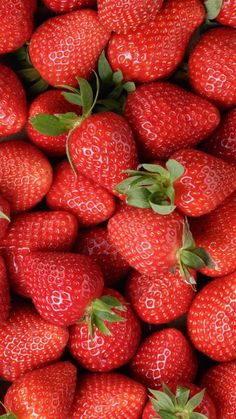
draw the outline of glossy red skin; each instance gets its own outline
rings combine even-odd
[[[92,417],[95,419],[140,419],[144,405],[147,397],[146,390],[142,385],[124,375],[116,373],[95,373],[93,374],[87,374],[81,377],[79,383],[72,410],[72,419],[79,419],[83,417],[85,419],[91,419]]]
[[[236,361],[231,362],[222,363],[212,367],[206,373],[203,377],[201,385],[206,388],[208,393],[214,402],[217,407],[217,419],[231,419],[235,417],[236,413],[236,402],[235,398],[236,392]]]
[[[6,261],[11,288],[16,292],[21,295],[28,297],[30,296],[22,265],[25,257],[32,251],[41,250],[69,251],[72,246],[76,238],[78,229],[78,224],[76,219],[73,215],[63,211],[39,211],[30,213],[22,214],[13,217],[6,234],[0,245],[0,250]]]
[[[96,5],[96,0],[48,0],[44,0],[45,5],[52,10],[57,13],[63,13],[68,12],[79,9],[85,7],[92,7]]]
[[[57,114],[69,112],[74,112],[80,114],[80,107],[75,105],[70,104],[63,96],[59,90],[55,90],[51,89],[37,96],[33,101],[30,106],[29,113],[29,118],[42,113],[45,114]],[[27,134],[30,140],[40,149],[47,154],[54,156],[62,156],[66,154],[66,141],[68,133],[63,134],[56,136],[47,136],[40,133],[31,125],[28,120],[26,127]]]
[[[24,141],[18,140],[13,140],[0,143],[0,159],[1,163],[0,170],[0,187],[1,193],[5,199],[7,199],[10,205],[12,213],[19,213],[30,209],[37,205],[41,201],[48,191],[52,182],[52,168],[46,157],[34,146]]]
[[[90,257],[71,253],[57,252],[33,252],[24,258],[22,269],[28,285],[28,289],[36,309],[43,318],[51,323],[66,326],[73,324],[81,319],[85,313],[86,309],[93,299],[100,297],[104,286],[103,276],[99,267]]]
[[[219,106],[223,108],[227,108],[236,105],[236,84],[235,67],[234,67],[236,59],[236,34],[233,28],[219,27],[206,32],[195,47],[190,55],[189,64],[189,74],[191,85],[196,92],[214,102]]]
[[[39,417],[44,417],[56,419],[68,419],[76,388],[76,367],[69,362],[60,362],[55,364],[39,369],[33,371],[26,374],[14,382],[8,390],[5,396],[4,401],[5,406],[20,419],[32,416],[32,412]]]
[[[219,14],[216,19],[217,21],[223,25],[231,26],[235,28],[236,26],[236,14],[235,9],[236,11],[236,0],[223,0],[222,8],[221,9]]]
[[[1,23],[0,32],[0,54],[5,54],[13,51],[19,48],[30,38],[33,28],[33,15],[36,9],[36,0],[9,0],[7,1],[2,1],[0,5],[0,19]]]
[[[179,382],[191,382],[194,380],[197,370],[197,359],[189,343],[182,333],[176,329],[172,328],[168,328],[161,331],[156,332],[151,335],[142,342],[136,354],[131,361],[130,368],[133,376],[145,386],[153,389],[160,388],[163,382],[168,385],[171,384],[175,385]]]
[[[98,17],[102,24],[107,28],[114,32],[119,33],[125,33],[136,30],[139,25],[152,21],[153,21],[158,11],[160,10],[164,0],[159,0],[155,1],[151,0],[132,0],[127,3],[125,0],[120,1],[122,2],[115,3],[110,0],[98,0]]]
[[[217,265],[217,269],[209,268],[202,268],[201,272],[211,277],[217,277],[226,275],[236,270],[236,244],[235,240],[236,232],[236,194],[235,192],[225,200],[220,206],[210,213],[202,217],[194,219],[190,219],[190,228],[195,239],[197,245],[205,248],[209,253]]]
[[[184,215],[196,217],[206,214],[218,207],[225,199],[236,190],[236,167],[232,164],[198,150],[190,149],[186,149],[175,152],[171,157],[173,159],[178,161],[185,169],[184,174],[174,183],[175,193],[175,203],[178,208]]]
[[[81,365],[87,369],[94,372],[108,372],[118,368],[129,362],[134,355],[140,342],[141,334],[140,325],[137,318],[127,302],[118,291],[110,289],[105,289],[103,295],[110,295],[118,299],[127,309],[125,312],[118,310],[114,310],[114,312],[122,316],[125,320],[124,322],[116,322],[112,323],[107,321],[105,323],[112,335],[110,336],[103,335],[95,326],[95,333],[93,339],[90,336],[88,327],[85,322],[80,324],[73,325],[70,329],[70,336],[68,346],[69,350],[72,355],[79,363]]]
[[[6,321],[9,316],[10,308],[10,298],[9,289],[5,264],[3,259],[0,255],[0,325],[2,325],[2,323]]]
[[[142,85],[137,87],[135,91],[128,96],[125,108],[125,115],[135,135],[142,159],[142,161],[153,159],[166,159],[174,152],[183,148],[192,147],[211,134],[220,122],[220,115],[218,109],[207,101],[192,93],[176,85],[165,82],[157,82]]]
[[[1,116],[0,125],[0,137],[9,135],[14,134],[20,131],[23,127],[26,122],[27,118],[27,111],[26,98],[24,90],[22,85],[20,81],[14,72],[8,67],[0,63],[0,112]],[[1,17],[1,9],[0,11],[0,19]],[[6,38],[6,34],[4,34],[4,38]],[[2,45],[0,42],[0,49]],[[0,36],[1,39],[1,33]]]
[[[109,61],[114,71],[120,69],[123,73],[125,79],[141,83],[165,78],[172,74],[183,59],[191,34],[202,22],[205,15],[204,8],[199,0],[170,0],[165,3],[161,10],[156,16],[155,20],[142,25],[134,32],[130,32],[126,35],[120,34],[121,35],[113,34],[108,46],[107,55]]]
[[[103,27],[98,20],[96,11],[87,9],[72,12],[46,20],[43,24],[36,29],[31,39],[29,49],[30,57],[34,67],[38,70],[44,80],[54,87],[63,84],[77,86],[76,76],[88,79],[91,75],[96,66],[98,59],[110,36],[110,32]]]
[[[202,150],[217,157],[221,158],[226,161],[236,164],[236,107],[224,115],[219,126],[209,139],[205,140],[201,146]]]
[[[116,208],[115,198],[105,189],[93,181],[89,179],[83,174],[79,173],[75,176],[69,162],[66,160],[58,165],[54,173],[53,183],[47,195],[47,203],[50,209],[57,210],[65,210],[70,212],[76,216],[80,226],[85,227],[93,226],[102,223],[112,216]]]
[[[187,318],[188,330],[189,336],[194,346],[209,357],[216,361],[222,362],[234,360],[236,357],[235,347],[236,349],[236,330],[235,326],[236,318],[236,272],[227,276],[213,280],[198,292],[189,310]]]
[[[182,247],[182,237],[184,217],[175,211],[169,215],[164,216],[154,213],[152,209],[141,209],[125,205],[123,208],[119,209],[115,215],[109,220],[108,225],[109,239],[113,245],[117,248],[119,252],[133,268],[137,270],[141,273],[151,275],[156,274],[162,271],[166,272],[171,268],[177,264],[177,251]]]
[[[104,112],[102,113],[93,115],[84,120],[81,125],[73,130],[70,137],[69,148],[71,157],[76,170],[90,178],[113,193],[117,194],[114,190],[115,186],[127,177],[127,174],[123,173],[124,170],[132,169],[136,169],[138,164],[136,146],[132,131],[124,117],[111,112]]]
[[[16,305],[16,303],[8,320],[0,327],[0,349],[1,353],[0,366],[0,376],[9,381],[13,381],[27,372],[53,362],[59,359],[63,353],[68,340],[68,331],[65,327],[53,325],[47,322],[38,314],[34,308],[29,305]]]
[[[10,218],[10,206],[7,200],[5,199],[0,195],[0,211],[4,213],[4,214]],[[5,219],[0,217],[0,238],[1,240],[4,236],[6,232],[9,225],[9,221],[5,220]]]
[[[179,270],[178,270],[173,274],[167,271],[165,273],[161,272],[153,276],[143,275],[134,270],[129,278],[126,288],[126,294],[133,308],[138,316],[144,321],[151,324],[160,324],[167,323],[179,317],[188,311],[195,294],[190,285],[184,282]],[[192,271],[192,275],[196,277],[195,273]]]
[[[74,251],[83,254],[91,256],[95,262],[99,264],[104,276],[105,285],[110,286],[116,284],[120,280],[127,274],[130,268],[129,264],[125,260],[119,253],[118,251],[109,240],[108,235],[108,231],[106,226],[96,226],[96,227],[81,231],[75,244]]]

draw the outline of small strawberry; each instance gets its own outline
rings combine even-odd
[[[9,215],[10,217],[10,206],[7,200],[5,199],[0,195],[0,238],[1,240],[4,236],[6,232],[9,225],[10,220]]]
[[[0,143],[0,159],[1,163],[0,168],[0,191],[4,198],[7,199],[11,207],[12,212],[16,213],[28,210],[34,207],[41,201],[48,191],[52,182],[52,168],[49,162],[43,154],[37,148],[26,142],[19,140],[12,140],[12,141]]]
[[[30,305],[15,306],[10,317],[0,328],[0,351],[1,355],[0,362],[0,376],[9,381],[13,381],[27,372],[58,360],[62,355],[68,339],[68,332],[66,328],[61,326],[52,325],[44,320]]]
[[[236,50],[236,34],[233,28],[219,27],[208,31],[201,37],[199,42],[194,48],[190,55],[189,64],[189,74],[191,85],[197,93],[205,97],[219,105],[220,107],[225,108],[236,105],[236,76],[235,72]]]
[[[195,378],[197,367],[197,361],[194,353],[189,343],[182,333],[176,329],[168,328],[152,334],[142,342],[136,354],[133,358],[130,364],[131,371],[135,378],[146,386],[153,388],[160,388],[163,381],[167,384],[178,384],[178,382],[192,382]]]
[[[0,137],[9,135],[14,134],[20,131],[23,127],[26,122],[27,117],[27,113],[26,98],[24,90],[18,78],[14,72],[8,67],[0,63],[0,116],[1,114],[0,123]],[[0,19],[1,17],[1,6],[0,4]],[[0,49],[2,44],[0,43]],[[6,37],[6,34],[3,36]],[[1,39],[1,33],[0,36]]]
[[[78,390],[76,394],[72,411],[72,419],[88,418],[101,419],[140,419],[144,405],[147,397],[145,387],[124,375],[116,373],[95,373],[93,374],[86,374],[80,378],[79,383]]]
[[[115,199],[108,191],[95,183],[84,175],[79,173],[75,175],[70,165],[69,161],[64,161],[59,164],[54,173],[54,178],[53,183],[47,195],[47,203],[50,209],[57,210],[66,210],[75,215],[78,219],[80,226],[86,227],[99,224],[111,217],[115,210]]]
[[[63,13],[68,12],[79,9],[85,7],[92,7],[96,5],[96,0],[44,0],[45,5],[56,13]]]
[[[76,368],[68,361],[66,362],[61,362],[29,372],[18,379],[11,385],[6,394],[4,400],[4,404],[9,411],[17,417],[17,419],[24,419],[33,415],[36,417],[59,419],[68,419],[76,388]]]
[[[0,255],[0,325],[2,325],[2,323],[6,321],[9,316],[10,306],[10,298],[8,284],[6,270],[4,261],[2,257]]]

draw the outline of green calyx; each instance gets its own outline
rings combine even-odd
[[[86,311],[84,316],[79,322],[79,324],[86,322],[88,326],[91,338],[92,337],[93,339],[95,331],[95,326],[103,334],[108,336],[112,335],[109,329],[105,323],[105,321],[110,322],[123,322],[127,320],[113,311],[114,309],[118,310],[122,312],[126,311],[127,309],[118,299],[112,296],[106,295],[99,299],[95,299],[89,306]]]
[[[137,168],[146,170],[130,170],[124,171],[131,176],[116,186],[115,190],[118,192],[127,196],[126,200],[127,204],[140,208],[152,208],[154,212],[164,215],[168,215],[175,210],[175,195],[174,182],[184,174],[184,167],[175,160],[169,159],[166,164],[166,168],[156,164],[142,164]]]
[[[189,398],[190,393],[189,389],[181,386],[177,386],[175,395],[171,392],[169,388],[164,384],[162,385],[163,391],[149,390],[153,397],[150,397],[154,409],[161,419],[208,419],[207,416],[200,413],[195,412],[195,409],[199,406],[202,401],[204,396],[205,390],[203,390],[198,393],[191,398]]]
[[[3,407],[5,409],[6,413],[0,416],[0,419],[17,419],[17,415],[16,417],[13,413],[12,414],[9,410],[1,401],[0,403]]]
[[[212,20],[216,18],[219,14],[221,10],[223,4],[223,0],[206,0],[204,3],[206,10],[206,19],[208,20]]]
[[[9,222],[10,222],[10,218],[4,213],[1,211],[0,212],[0,219],[3,219]]]

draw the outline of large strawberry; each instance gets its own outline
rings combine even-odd
[[[115,198],[107,190],[98,185],[81,173],[75,174],[70,165],[69,161],[64,161],[59,164],[54,173],[54,178],[53,183],[47,195],[47,203],[50,209],[57,210],[67,210],[76,216],[81,226],[86,227],[99,224],[110,218],[115,210]]]
[[[170,156],[174,151],[193,146],[211,134],[211,133],[218,125],[220,118],[219,112],[216,107],[204,99],[191,93],[176,85],[165,82],[159,82],[140,85],[134,92],[129,94],[127,100],[125,108],[125,115],[133,130],[143,159],[164,159]]]
[[[88,418],[101,419],[140,419],[147,396],[145,388],[140,384],[124,375],[116,373],[95,373],[93,374],[87,374],[82,377],[80,377],[78,390],[76,394],[72,410],[72,419]]]
[[[96,0],[44,0],[45,5],[52,10],[57,13],[63,13],[68,12],[79,9],[85,7],[91,7],[96,5]]]
[[[1,326],[4,321],[6,321],[9,315],[10,307],[10,300],[9,289],[8,285],[6,269],[4,261],[2,257],[0,255],[0,324]]]
[[[167,77],[174,71],[183,58],[192,32],[200,25],[204,18],[204,8],[199,0],[168,0],[163,7],[154,20],[138,27],[136,31],[125,34],[116,34],[112,35],[108,48],[108,59],[113,69],[122,71],[126,80],[131,80],[139,82],[145,82]]]
[[[191,84],[196,92],[214,102],[221,107],[226,108],[236,104],[236,77],[235,72],[236,50],[236,34],[233,28],[220,27],[207,31],[200,39],[200,40],[191,53],[189,61],[189,75]]]
[[[0,137],[5,136],[19,132],[23,127],[26,122],[27,116],[27,110],[25,93],[20,81],[14,72],[8,67],[0,63],[0,116],[1,114],[0,123]],[[1,10],[0,15],[1,17]]]
[[[45,81],[54,86],[62,84],[77,85],[76,76],[85,78],[89,78],[92,72],[95,68],[100,54],[108,41],[110,34],[99,22],[95,11],[87,9],[72,12],[46,20],[34,33],[31,39],[29,49],[30,57],[33,64]]]
[[[29,305],[15,305],[8,320],[0,327],[0,351],[1,355],[0,362],[0,376],[9,381],[13,381],[27,372],[57,360],[61,357],[68,340],[68,332],[66,328],[61,326],[53,325],[47,322]]]
[[[0,238],[1,240],[4,236],[8,227],[10,220],[9,215],[10,217],[10,206],[7,200],[5,199],[0,195]]]

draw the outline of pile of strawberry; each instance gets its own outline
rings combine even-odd
[[[0,417],[11,419],[208,419],[236,419],[236,4],[236,0],[45,0],[0,0],[0,367]]]

